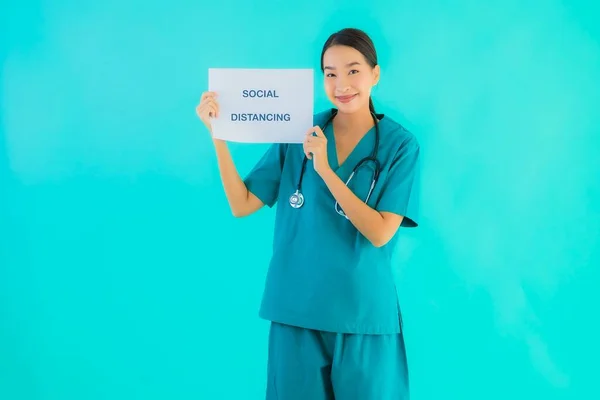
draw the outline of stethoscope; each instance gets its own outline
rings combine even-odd
[[[353,169],[351,174],[345,183],[347,186],[355,174],[361,167],[369,162],[373,162],[375,165],[374,172],[369,192],[365,200],[365,204],[368,202],[379,177],[381,167],[379,162],[377,159],[377,154],[379,143],[379,130],[378,121],[376,115],[372,112],[371,114],[374,120],[376,133],[375,140],[375,144],[373,149],[371,155],[360,160]],[[303,161],[301,171],[298,182],[296,191],[289,197],[289,203],[291,207],[297,209],[303,207],[305,200],[302,191],[302,182],[308,159],[305,154]],[[322,128],[323,132],[333,119],[337,113],[335,109]],[[336,200],[334,208],[337,213],[347,218],[348,218],[344,212],[339,206],[338,202]]]

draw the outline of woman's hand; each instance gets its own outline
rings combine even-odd
[[[219,105],[216,99],[217,94],[214,92],[204,92],[199,103],[196,108],[196,113],[200,119],[211,133],[212,135],[211,122],[211,118],[218,118],[219,114]]]
[[[323,173],[328,171],[330,167],[327,155],[327,139],[319,126],[314,126],[308,130],[304,143],[303,142],[304,152],[308,159],[313,160],[313,165],[316,172],[322,176]]]

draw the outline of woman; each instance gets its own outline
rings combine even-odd
[[[390,259],[400,226],[416,227],[417,181],[419,145],[414,136],[388,116],[375,113],[371,97],[371,88],[379,82],[380,70],[372,40],[358,29],[344,29],[330,36],[324,45],[321,57],[325,91],[334,108],[314,115],[315,126],[307,130],[304,144],[274,144],[243,181],[239,176],[225,142],[214,140],[223,186],[233,214],[237,216],[248,216],[264,206],[277,207],[273,253],[268,272],[260,312],[261,317],[270,321],[267,398],[289,400],[350,399],[369,400],[408,399],[408,375],[400,312]],[[220,117],[215,93],[208,92],[203,95],[196,112],[210,131],[210,117]]]

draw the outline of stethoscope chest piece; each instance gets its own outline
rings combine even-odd
[[[301,208],[304,203],[304,197],[302,193],[298,190],[297,190],[290,196],[289,201],[291,207],[296,208]]]

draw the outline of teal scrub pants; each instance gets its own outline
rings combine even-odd
[[[268,367],[267,400],[409,400],[408,372],[403,334],[385,335],[369,335],[343,334],[310,330],[272,322],[270,329]]]

